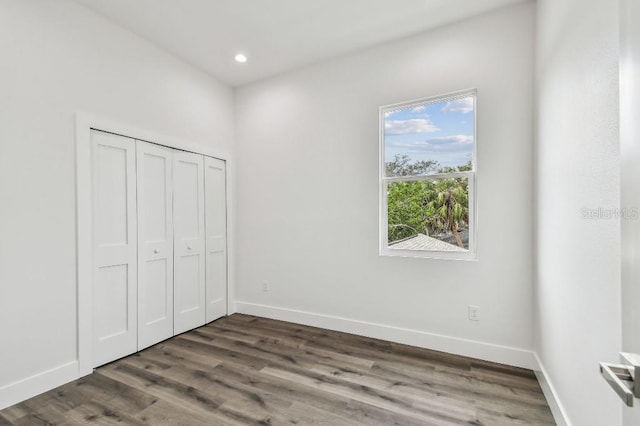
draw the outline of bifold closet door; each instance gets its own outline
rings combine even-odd
[[[204,211],[204,185],[203,156],[186,152],[174,151],[173,158],[173,202],[174,236],[174,334],[178,334],[205,324],[205,234]]]
[[[138,351],[173,336],[173,310],[174,306],[173,265],[173,217],[172,196],[173,192],[172,163],[172,150],[154,144],[136,141],[137,159],[138,265]]]
[[[206,227],[206,318],[208,323],[227,314],[227,275],[226,200],[226,162],[205,156],[205,205]]]
[[[135,141],[128,138],[98,131],[92,131],[91,136],[92,147],[93,241],[93,362],[95,367],[135,352],[137,348],[137,275],[136,164]]]

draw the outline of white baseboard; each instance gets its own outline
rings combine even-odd
[[[78,362],[74,360],[70,362],[12,383],[0,387],[0,410],[8,407],[32,397],[79,378]]]
[[[470,340],[409,329],[339,317],[252,303],[236,301],[237,312],[247,314],[323,328],[343,332],[425,348],[504,364],[535,370],[539,365],[532,351]]]
[[[536,359],[537,366],[534,370],[537,378],[557,425],[560,426],[571,426],[571,424],[565,410],[551,381],[541,361],[536,353],[534,353],[535,361]]]

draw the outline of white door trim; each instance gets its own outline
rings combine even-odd
[[[92,202],[91,129],[100,130],[172,148],[191,152],[220,159],[226,161],[227,177],[226,181],[227,237],[227,248],[228,288],[227,311],[229,315],[235,312],[235,225],[234,221],[235,201],[234,187],[235,167],[233,157],[229,152],[219,151],[208,147],[204,144],[181,140],[132,125],[108,118],[82,112],[76,112],[76,178],[77,268],[77,323],[78,373],[79,377],[89,374],[93,371],[92,352],[93,325],[92,312],[92,260],[93,256],[92,223]]]

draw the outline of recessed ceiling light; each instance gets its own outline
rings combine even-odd
[[[240,63],[244,63],[247,62],[248,58],[243,54],[240,53],[235,56],[235,60]]]

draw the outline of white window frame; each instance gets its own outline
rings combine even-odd
[[[477,89],[468,89],[447,94],[383,106],[379,108],[379,236],[379,248],[381,256],[389,256],[440,259],[465,260],[478,260],[477,239],[477,196],[476,183],[478,167],[477,162]],[[454,100],[469,97],[474,96],[474,127],[473,131],[474,141],[472,155],[472,170],[467,172],[457,172],[416,176],[407,176],[389,177],[385,176],[385,113],[422,105]],[[432,180],[461,177],[468,179],[469,217],[469,246],[467,251],[408,250],[404,249],[393,249],[388,247],[388,222],[387,189],[389,184],[395,182],[403,182]]]

